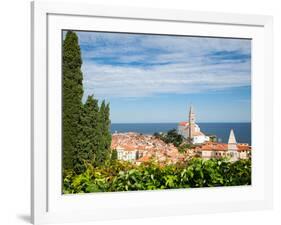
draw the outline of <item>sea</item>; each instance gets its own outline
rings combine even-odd
[[[251,123],[197,123],[204,134],[209,135],[216,135],[219,142],[227,143],[228,141],[230,130],[233,128],[237,143],[247,143],[251,146]],[[112,123],[111,126],[111,133],[120,132],[118,133],[127,132],[135,132],[143,134],[152,134],[162,132],[166,132],[172,129],[177,129],[177,123]]]

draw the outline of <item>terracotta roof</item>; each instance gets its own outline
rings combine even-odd
[[[150,157],[149,159],[149,156],[146,156],[142,157],[135,161],[140,162],[145,162],[149,161]]]
[[[119,145],[115,148],[120,148],[125,150],[126,151],[131,151],[136,150],[136,147],[135,146],[127,145],[120,145],[122,146]]]
[[[241,151],[247,151],[251,150],[251,146],[247,145],[245,145],[241,144],[243,145],[239,144],[237,145],[238,149],[236,150]]]
[[[181,123],[180,121],[179,126],[185,126],[189,125],[189,123],[184,121],[182,122]]]
[[[196,147],[195,150],[200,151],[200,150],[207,151],[227,151],[228,149],[228,144],[224,143],[207,142],[207,143],[203,145],[200,147]],[[238,149],[236,150],[241,151],[247,151],[251,150],[251,146],[243,144],[237,144]]]
[[[228,147],[228,145],[223,143],[209,143],[201,146],[201,150],[206,151],[227,151]]]

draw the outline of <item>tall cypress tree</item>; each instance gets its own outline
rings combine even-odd
[[[106,105],[104,100],[103,100],[100,107],[99,114],[99,123],[98,128],[100,131],[100,138],[97,151],[96,160],[96,164],[98,164],[99,165],[104,163],[106,159],[108,159],[110,155],[111,137],[110,129],[110,125],[109,114],[110,114],[109,109],[109,104]]]
[[[74,168],[75,172],[79,173],[84,172],[85,168],[85,162],[94,163],[96,158],[96,154],[98,147],[100,138],[99,125],[98,126],[99,118],[99,113],[98,100],[94,99],[93,96],[88,96],[88,97],[81,111],[79,125],[79,134],[77,138],[78,142],[76,149],[77,153],[75,154],[74,163]]]
[[[98,101],[91,96],[89,96],[85,104],[82,103],[83,91],[83,76],[81,70],[82,62],[80,48],[78,42],[78,36],[73,31],[68,31],[63,44],[63,169],[73,169],[78,173],[83,172],[85,168],[84,165],[85,161],[100,165],[104,163],[109,156],[110,152],[111,139],[109,113],[109,104],[106,105],[104,101],[102,103],[100,109],[98,105]]]
[[[105,127],[104,134],[106,138],[106,143],[105,148],[107,151],[107,155],[110,150],[111,146],[111,140],[112,140],[110,128],[111,123],[110,118],[110,107],[109,103],[108,103],[105,108],[105,116],[104,114],[105,120]]]
[[[102,101],[99,111],[99,115],[98,128],[99,135],[100,137],[97,148],[96,157],[95,163],[98,165],[102,164],[104,160],[105,156],[105,151],[104,147],[105,145],[105,141],[103,133],[104,127],[104,117],[105,107],[105,103],[106,102]]]
[[[77,143],[77,139],[79,132],[79,123],[80,115],[82,104],[83,88],[82,83],[83,78],[81,70],[82,61],[81,57],[80,48],[78,42],[78,36],[73,31],[68,31],[65,37],[63,44],[63,168],[66,169],[73,168],[74,163],[73,160],[73,156],[78,153],[76,149]]]

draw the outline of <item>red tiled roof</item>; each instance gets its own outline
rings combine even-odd
[[[184,121],[182,122],[180,122],[179,125],[182,126],[186,126],[190,123]]]
[[[201,150],[208,151],[227,151],[228,147],[228,145],[223,143],[207,143],[209,144],[202,145]]]
[[[251,150],[251,147],[247,145],[243,145],[239,144],[236,146],[238,147],[238,151],[247,151]]]
[[[149,161],[150,157],[149,159],[149,156],[144,156],[140,158],[136,161],[139,162],[145,162]]]
[[[136,146],[128,145],[123,145],[122,147],[126,150],[128,151],[135,150],[136,150]]]
[[[200,147],[195,148],[195,150],[212,151],[227,151],[228,149],[228,144],[224,143],[217,143],[211,142],[207,142],[207,143],[203,145]],[[243,144],[237,144],[237,150],[240,151],[247,151],[251,150],[251,146],[250,146]]]
[[[121,145],[118,145],[114,148],[121,148],[125,150],[126,151],[131,151],[136,150],[136,147],[135,146],[127,145],[123,145],[125,144]]]

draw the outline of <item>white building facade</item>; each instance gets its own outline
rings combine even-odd
[[[136,160],[137,159],[137,155],[138,151],[135,149],[126,149],[122,147],[118,146],[116,147],[117,155],[117,159],[120,160],[128,161],[132,162]]]
[[[189,139],[193,144],[201,144],[210,140],[211,139],[207,136],[202,132],[201,132],[200,128],[197,123],[196,125],[195,118],[195,114],[192,106],[191,105],[189,112],[188,118],[188,122],[180,122],[177,129],[178,134],[182,135],[185,139]]]

